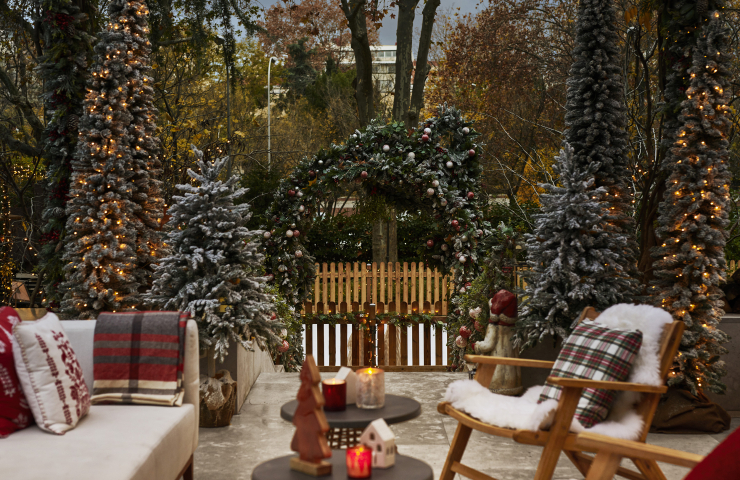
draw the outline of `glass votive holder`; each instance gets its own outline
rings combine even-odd
[[[372,449],[371,449],[361,444],[354,447],[351,447],[346,450],[346,460],[347,474],[349,478],[363,479],[371,477],[372,467]]]
[[[382,369],[369,367],[357,371],[356,392],[356,403],[358,408],[369,409],[375,409],[382,408],[385,402],[384,373]]]
[[[333,378],[322,381],[322,390],[325,402],[324,409],[326,411],[344,411],[346,408],[346,389],[347,385],[345,381]]]

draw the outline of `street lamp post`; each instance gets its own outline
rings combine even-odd
[[[268,163],[268,172],[270,172],[271,166],[271,92],[270,88],[271,74],[271,66],[273,61],[277,62],[277,57],[270,57],[268,64],[267,91],[268,96],[267,117],[268,122],[267,125],[268,149],[267,157]]]
[[[222,48],[226,73],[226,92],[227,114],[227,142],[228,146],[227,177],[229,179],[232,175],[232,162],[230,141],[231,137],[231,126],[230,103],[230,90],[229,67],[226,58],[226,54],[225,50],[226,46],[226,42],[224,38],[219,35],[215,35],[215,42],[221,46]]]

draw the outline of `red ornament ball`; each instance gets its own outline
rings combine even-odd
[[[291,197],[296,195],[296,191],[291,189],[291,190],[288,191],[288,195],[291,196]]]
[[[428,248],[432,248],[434,245],[434,241],[430,239],[431,240],[427,240],[426,244]]]
[[[289,350],[290,346],[290,344],[285,340],[283,340],[281,345],[278,348],[278,352],[283,353],[287,352]]]
[[[364,179],[368,178],[368,172],[366,171],[362,171],[360,175],[362,179]]]
[[[486,328],[484,324],[476,320],[474,323],[474,327],[476,331],[481,332],[483,332],[485,329]]]
[[[299,237],[300,233],[298,230],[294,230],[293,232],[293,236],[295,237]]]
[[[476,151],[474,149],[470,149],[468,153],[470,157],[474,157],[476,155]]]
[[[311,170],[308,173],[310,178],[314,178],[316,175],[315,171]]]
[[[472,285],[472,283],[470,282],[466,282],[465,285],[466,288],[470,288]]]
[[[275,313],[273,312],[271,315],[271,320],[275,320],[277,317]]]
[[[472,192],[468,192],[467,197],[470,201],[471,200],[475,197],[475,194]]]
[[[454,218],[451,222],[451,225],[454,227],[458,227],[459,225],[459,221],[455,219]]]
[[[429,136],[427,134],[423,134],[425,135],[421,135],[423,136],[421,137],[422,141],[427,142],[429,140]]]
[[[464,338],[469,338],[472,333],[468,326],[461,326],[459,330],[459,334]]]

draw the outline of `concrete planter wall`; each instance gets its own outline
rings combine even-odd
[[[520,358],[550,361],[555,361],[559,353],[561,346],[561,342],[555,343],[552,337],[548,336],[545,340],[534,347],[524,351],[520,354]],[[543,385],[550,373],[550,369],[531,368],[521,367],[522,385],[525,391],[529,388],[536,385]]]
[[[720,358],[726,363],[727,375],[721,379],[727,385],[727,390],[725,394],[719,395],[709,393],[708,396],[711,400],[721,406],[728,411],[740,411],[740,314],[726,314],[720,323],[719,328],[731,337],[730,341],[723,346],[730,351]]]
[[[224,369],[228,370],[233,378],[237,383],[236,412],[238,413],[254,383],[262,372],[274,373],[278,370],[274,364],[268,352],[262,351],[256,343],[253,343],[253,351],[248,351],[243,347],[232,342],[223,363],[216,361],[216,371]],[[200,373],[206,376],[208,371],[206,358],[200,358]],[[278,369],[283,369],[281,365]]]

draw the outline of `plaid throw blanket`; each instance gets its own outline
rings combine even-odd
[[[94,334],[94,379],[92,403],[124,403],[181,406],[184,394],[183,379],[185,329],[189,313],[158,311],[146,312],[103,313],[98,316]]]

